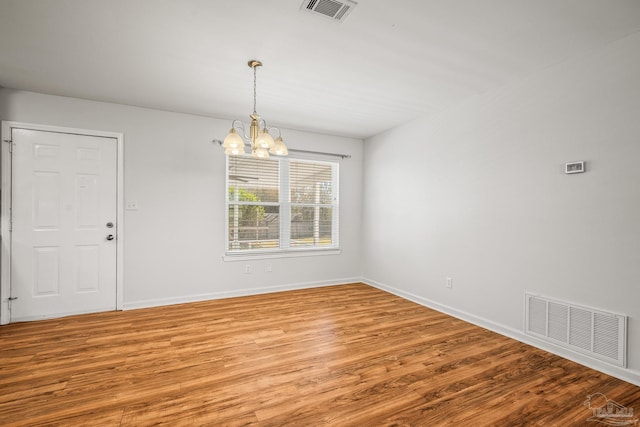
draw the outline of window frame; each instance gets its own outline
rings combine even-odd
[[[229,198],[230,182],[230,166],[231,156],[226,156],[225,169],[225,247],[223,260],[228,261],[264,258],[273,258],[326,255],[333,255],[341,253],[339,241],[339,175],[340,163],[336,161],[309,159],[293,157],[272,157],[267,161],[277,161],[278,169],[279,202],[234,202]],[[231,249],[230,208],[235,205],[279,206],[279,245],[275,248],[241,249]],[[290,166],[292,162],[298,162],[325,165],[331,166],[332,203],[293,203],[291,199],[290,182],[291,184]],[[320,246],[291,246],[291,234],[292,226],[291,216],[292,208],[297,206],[331,208],[331,244]],[[252,158],[247,154],[246,156],[232,156],[238,158]]]

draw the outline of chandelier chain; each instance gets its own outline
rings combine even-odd
[[[253,113],[256,114],[257,114],[256,109],[257,88],[256,79],[256,72],[257,66],[254,66],[253,69],[254,76],[253,93],[254,102],[253,109]]]

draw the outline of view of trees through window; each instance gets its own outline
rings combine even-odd
[[[306,162],[300,162],[292,161],[290,165],[290,190],[291,212],[291,246],[296,247],[312,245],[317,246],[330,246],[332,242],[332,207],[334,199],[332,173],[332,165]]]
[[[337,213],[338,201],[336,184],[338,167],[338,163],[304,161],[287,159],[267,160],[248,157],[229,157],[227,172],[228,243],[227,252],[241,251],[279,249],[337,247]]]

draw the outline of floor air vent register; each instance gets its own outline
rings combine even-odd
[[[525,298],[525,330],[527,334],[576,352],[619,366],[626,367],[626,338],[627,316],[619,315],[550,299],[526,293]]]

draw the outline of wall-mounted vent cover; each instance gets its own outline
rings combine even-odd
[[[525,333],[562,347],[620,366],[626,367],[626,334],[627,317],[594,309],[583,307],[568,303],[556,301],[530,294],[525,294]]]
[[[300,9],[331,20],[335,22],[342,22],[358,3],[350,0],[303,0]]]

